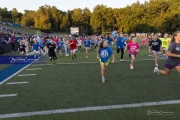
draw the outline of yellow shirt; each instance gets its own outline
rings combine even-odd
[[[169,46],[170,44],[170,40],[172,39],[168,38],[164,39],[165,38],[160,38],[160,39],[162,43],[162,47],[166,48],[167,50]]]

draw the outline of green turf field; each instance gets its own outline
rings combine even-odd
[[[165,77],[161,75],[157,75],[153,74],[154,64],[153,58],[145,56],[148,52],[147,47],[141,49],[137,57],[137,61],[135,63],[134,70],[129,70],[130,59],[127,52],[125,53],[124,62],[119,62],[120,54],[117,54],[114,48],[115,58],[116,62],[114,64],[110,63],[105,74],[106,80],[107,80],[105,84],[101,84],[100,66],[96,57],[96,52],[93,48],[89,54],[89,58],[86,59],[84,47],[77,55],[77,62],[72,63],[71,57],[61,57],[58,53],[57,65],[53,67],[53,63],[49,61],[47,55],[38,62],[31,65],[9,80],[0,86],[0,94],[17,94],[17,96],[4,98],[0,98],[0,116],[5,114],[18,113],[41,111],[52,110],[50,111],[57,110],[66,109],[70,110],[74,108],[95,107],[100,106],[119,105],[139,103],[152,102],[176,100],[180,100],[180,88],[179,73],[174,69],[169,77]],[[171,105],[167,105],[139,107],[130,108],[95,110],[89,111],[73,112],[56,114],[38,115],[25,117],[9,118],[6,120],[176,120],[180,119],[179,113],[180,109],[180,104],[173,104]],[[29,84],[8,85],[9,82],[26,82],[27,80]],[[159,67],[164,69],[165,60],[161,59],[159,62]],[[161,114],[148,114],[148,111],[161,111]],[[23,74],[37,74],[34,76],[17,76]],[[42,68],[39,70],[25,70],[32,68]],[[169,112],[170,114],[165,114]]]

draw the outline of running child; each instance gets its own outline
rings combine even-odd
[[[29,51],[29,47],[31,47],[31,46],[27,38],[25,40],[25,44],[24,42],[25,46],[26,55],[28,55]]]
[[[164,38],[160,38],[160,39],[162,43],[162,50],[163,50],[162,54],[165,54],[168,49],[168,48],[170,44],[170,40],[172,39],[168,38],[168,34],[166,32],[164,35]]]
[[[75,37],[73,37],[73,39],[69,41],[70,50],[73,63],[75,60],[76,62],[76,53],[77,45],[77,41]]]
[[[20,53],[20,55],[24,55],[26,46],[24,45],[22,41],[19,42],[18,50]]]
[[[56,52],[56,46],[53,40],[54,39],[50,39],[50,43],[48,44],[49,52],[48,53],[50,61],[52,61],[53,58],[54,62],[54,64],[53,62],[54,66],[56,65],[55,60],[57,59]]]
[[[99,59],[100,63],[101,69],[102,83],[105,83],[105,79],[104,74],[105,70],[106,70],[109,63],[109,59],[112,55],[112,63],[114,63],[114,55],[112,50],[109,46],[107,42],[107,40],[102,40],[99,46],[98,45],[98,50],[97,59]]]
[[[77,41],[78,46],[78,50],[77,50],[79,53],[82,45],[82,41],[79,37]]]
[[[173,68],[176,68],[179,73],[180,73],[180,31],[177,31],[177,33],[176,31],[172,37],[172,41],[171,39],[170,45],[166,53],[166,54],[168,57],[165,64],[165,70],[159,70],[158,67],[155,67],[154,69],[154,73],[157,74],[163,74],[161,75],[169,76]]]
[[[124,37],[123,39],[123,34],[120,34],[117,38],[117,43],[116,44],[117,48],[116,46],[117,52],[118,54],[121,50],[121,56],[120,61],[125,61],[123,60],[124,52],[124,47],[126,46],[125,41]]]
[[[136,40],[138,38],[134,37],[132,38],[132,42],[128,44],[125,48],[125,51],[128,49],[131,59],[130,69],[133,70],[134,68],[134,62],[137,55],[139,51],[140,47]]]
[[[91,43],[90,40],[86,39],[84,42],[84,44],[86,51],[86,58],[88,58],[88,54],[90,50]]]
[[[62,57],[62,49],[63,43],[61,39],[59,37],[57,44],[57,51],[59,52],[61,57]]]
[[[158,35],[156,33],[155,35],[154,33],[153,38],[149,45],[149,53],[152,53],[154,58],[155,66],[158,67],[157,56],[159,51],[162,50],[162,44],[161,40],[158,39]]]
[[[39,48],[40,50],[39,46],[39,42],[38,44],[37,39],[34,40],[33,49],[34,53],[34,57],[35,59],[37,54],[39,59],[39,53],[40,55]]]
[[[147,37],[143,36],[142,41],[142,47],[146,46],[146,38]]]

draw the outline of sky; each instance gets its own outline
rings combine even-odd
[[[8,0],[6,3],[5,1],[0,3],[0,7],[2,8],[6,7],[9,10],[13,10],[11,9],[15,8],[19,11],[17,12],[23,12],[25,10],[38,10],[40,6],[44,6],[46,4],[51,6],[55,6],[59,9],[63,11],[72,10],[76,8],[79,8],[84,9],[86,7],[93,11],[93,9],[96,5],[101,4],[108,6],[106,7],[118,8],[122,8],[132,4],[138,1],[136,0],[28,0]],[[144,3],[145,0],[139,0],[140,3]]]

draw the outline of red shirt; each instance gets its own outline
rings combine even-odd
[[[13,43],[14,43],[14,38],[13,34],[10,38],[10,42]]]
[[[71,40],[69,41],[69,44],[71,44],[70,46],[70,50],[73,50],[77,48],[77,40]],[[71,44],[72,43],[72,44]]]
[[[131,40],[127,40],[126,44],[127,43],[128,44],[132,42]]]

